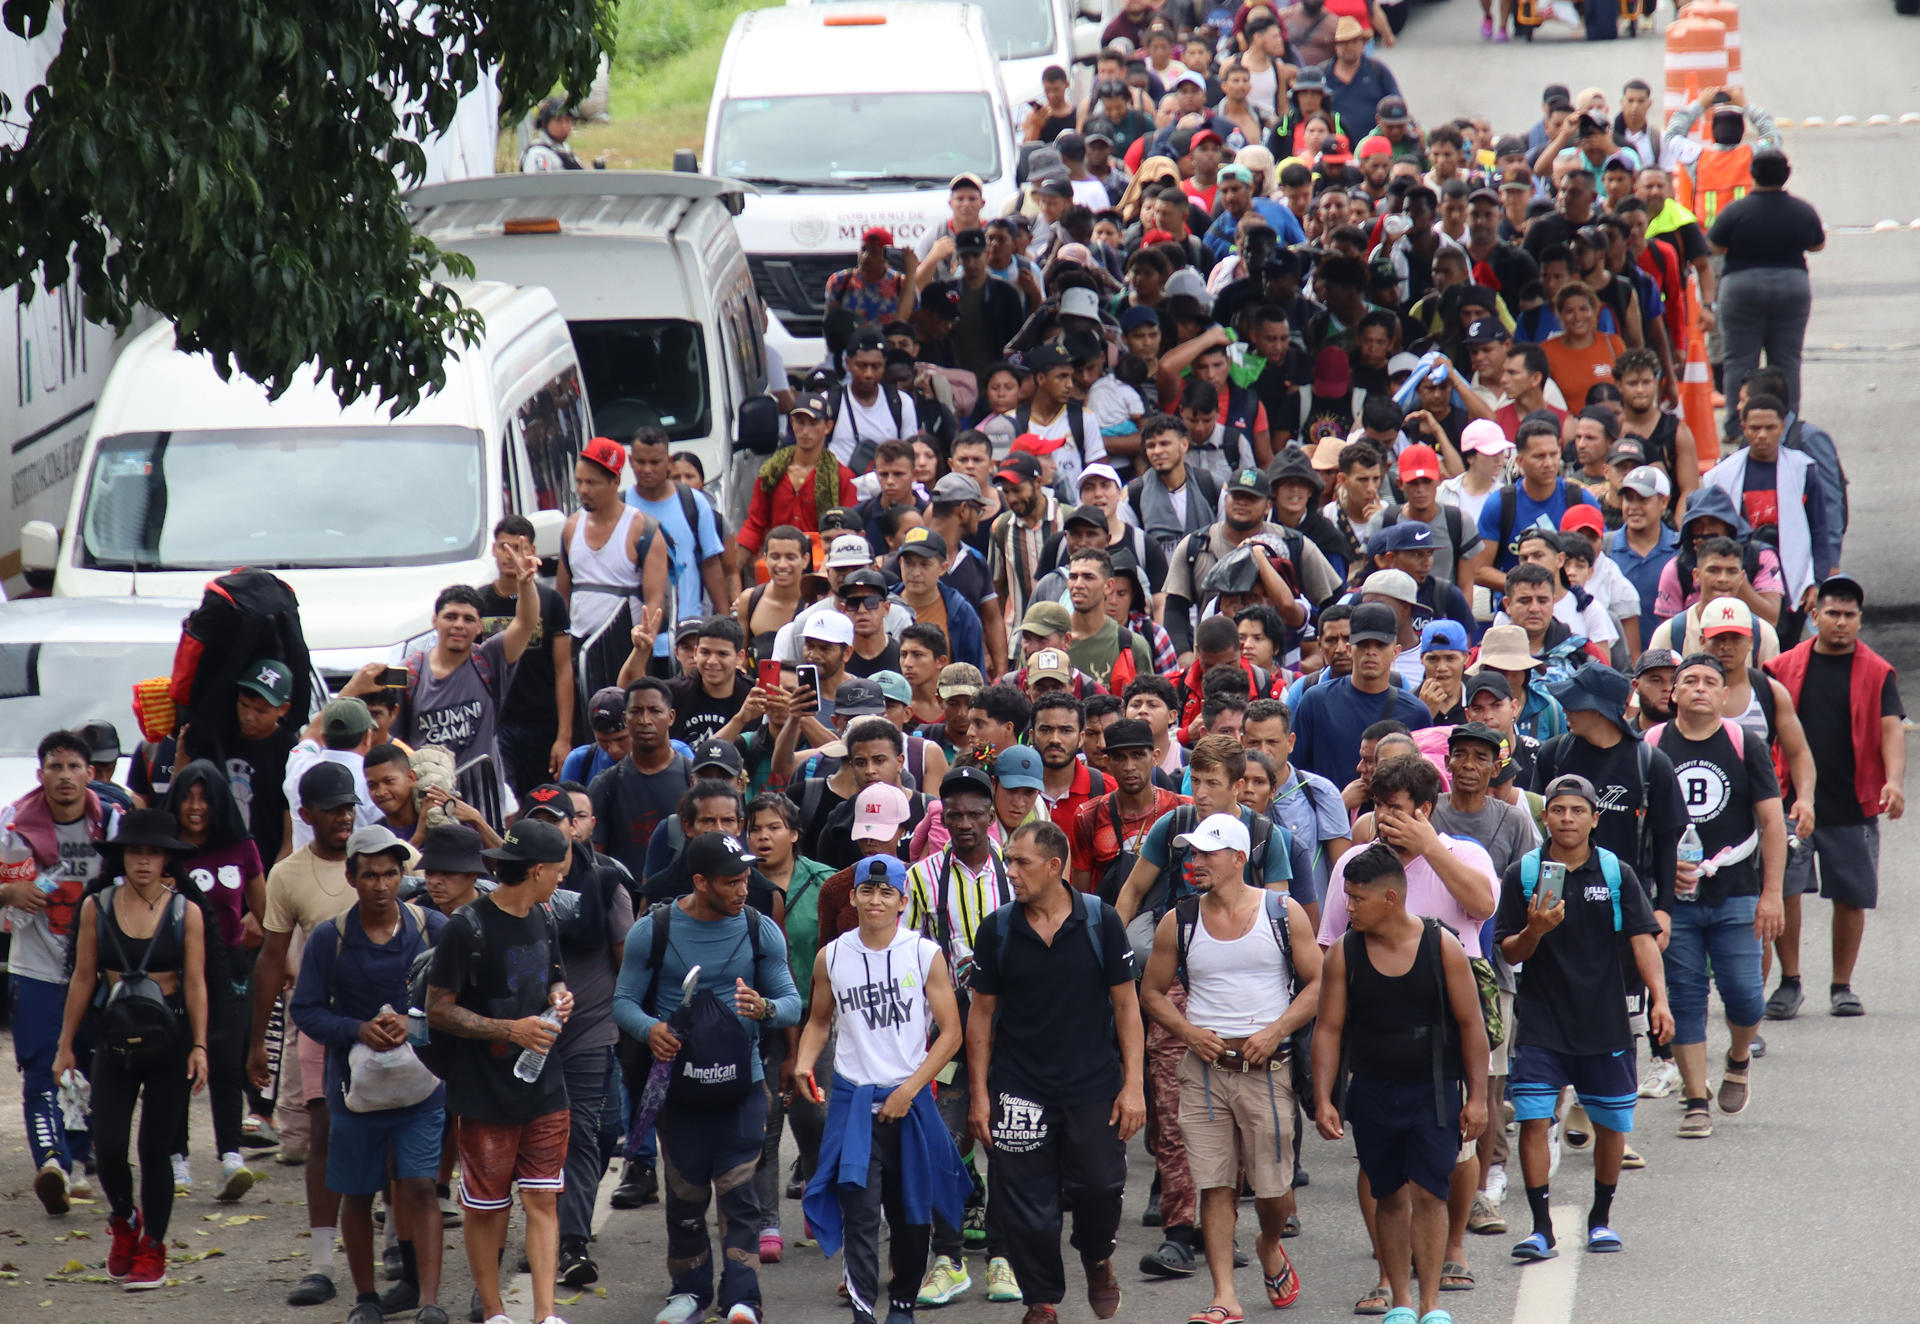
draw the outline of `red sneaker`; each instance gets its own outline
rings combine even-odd
[[[149,1290],[163,1285],[166,1268],[166,1247],[164,1243],[142,1233],[132,1259],[132,1266],[125,1282],[125,1291]]]
[[[140,1237],[140,1215],[136,1212],[132,1219],[124,1219],[116,1216],[110,1217],[108,1225],[111,1236],[111,1242],[106,1263],[107,1274],[116,1281],[123,1281],[132,1269],[135,1253]]]

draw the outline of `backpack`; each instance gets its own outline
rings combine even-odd
[[[683,1022],[672,1027],[684,1046],[674,1059],[674,1070],[668,1086],[668,1098],[676,1105],[720,1107],[736,1105],[752,1093],[750,1039],[737,1014],[710,991],[700,990],[675,1013],[686,1012]],[[670,928],[677,902],[659,902],[647,912],[653,926],[647,966],[655,976],[640,1006],[650,1015],[657,1015],[661,970],[670,945]],[[746,918],[751,959],[756,972],[762,955],[760,913],[750,905],[742,910]],[[638,1048],[649,1071],[652,1059],[651,1050],[643,1039]]]
[[[1068,443],[1079,449],[1083,440],[1085,428],[1084,404],[1071,400],[1066,407],[1068,430]],[[1023,403],[1016,409],[1013,419],[1016,437],[1030,431],[1031,403]]]
[[[1499,490],[1500,505],[1499,540],[1495,550],[1495,561],[1507,553],[1510,540],[1514,532],[1517,518],[1517,505],[1518,483],[1506,482]],[[1581,500],[1576,493],[1576,485],[1565,483],[1564,494],[1568,509],[1577,504],[1595,504]]]
[[[298,601],[291,587],[268,571],[243,567],[209,581],[199,604],[185,619],[174,657],[169,692],[176,708],[176,728],[194,722],[200,734],[216,736],[220,748],[231,749],[239,733],[232,693],[243,672],[263,657],[284,662],[291,675],[290,713],[303,719],[312,706],[311,662],[301,625]]]
[[[1104,904],[1101,898],[1091,893],[1075,892],[1087,923],[1087,933],[1097,966],[1104,970],[1105,963],[1103,925]],[[992,916],[996,921],[996,927],[1004,938],[1012,917],[1012,911],[1019,902],[1008,902],[993,912]],[[1069,891],[1074,890],[1069,883]]]
[[[95,1024],[96,1040],[130,1067],[161,1062],[174,1052],[182,1019],[147,969],[159,931],[147,943],[139,962],[130,968],[116,925],[109,922],[108,909],[123,884],[116,884],[96,897],[97,941],[102,948],[111,946],[122,968],[120,980],[107,990]],[[176,891],[168,907],[167,922],[183,954],[186,899]]]
[[[848,469],[856,475],[865,474],[871,470],[879,440],[887,440],[859,437],[857,430],[857,421],[850,418],[850,424],[855,430],[853,451],[847,464]],[[903,437],[903,415],[901,394],[891,384],[881,383],[882,397],[886,402],[894,427],[894,438]],[[833,420],[829,433],[830,442],[832,428],[837,425],[846,391],[844,382],[835,382],[828,387],[829,405]]]
[[[1159,921],[1175,903],[1175,889],[1183,873],[1187,849],[1176,844],[1176,838],[1192,831],[1198,819],[1196,807],[1189,803],[1175,807],[1169,814],[1167,866],[1159,874],[1126,931],[1134,949],[1136,977],[1143,971],[1150,955]],[[1252,878],[1261,877],[1273,827],[1272,820],[1263,814],[1254,816],[1250,829],[1251,840],[1247,868]]]
[[[1462,512],[1457,506],[1440,505],[1456,565],[1461,561],[1460,550],[1467,540]],[[1394,505],[1382,515],[1382,528],[1399,523],[1404,512],[1404,505]],[[1507,518],[1503,505],[1503,520]]]
[[[684,519],[694,543],[692,550],[693,562],[697,567],[700,559],[698,555],[699,499],[687,486],[675,482],[674,486]],[[666,540],[670,558],[679,548],[669,528],[657,519],[640,510],[641,515],[647,522],[643,527],[642,539],[639,545],[637,565],[644,566],[653,534],[657,532]]]
[[[1598,857],[1603,878],[1607,886],[1611,903],[1614,931],[1619,934],[1623,926],[1621,895],[1622,878],[1618,857],[1606,848],[1595,846],[1592,851]],[[1520,859],[1522,896],[1530,903],[1539,880],[1544,847],[1531,851]]]
[[[1298,997],[1300,980],[1294,967],[1290,942],[1290,926],[1285,896],[1266,889],[1263,902],[1266,917],[1286,961],[1289,977],[1288,999]],[[1296,1098],[1311,1098],[1313,1094],[1311,1076],[1311,1039],[1314,1021],[1310,1020],[1291,1034],[1288,1040],[1291,1080]],[[1199,922],[1200,897],[1196,895],[1180,900],[1174,908],[1176,916],[1177,967],[1182,983],[1186,981],[1187,957],[1195,925]]]
[[[430,1027],[428,1043],[414,1045],[415,1053],[430,1071],[444,1080],[448,1077],[459,1037],[449,1032]],[[413,958],[409,973],[408,992],[410,1007],[426,1008],[435,947],[427,946]],[[478,918],[472,912],[474,903],[468,903],[449,917],[449,923],[465,915],[469,938],[469,970],[477,964],[485,954],[484,935]],[[537,907],[545,919],[550,950],[557,955],[559,943],[558,927],[550,905],[543,904]],[[418,907],[409,905],[416,913],[420,935],[425,941],[425,915]],[[461,990],[454,989],[456,998]]]

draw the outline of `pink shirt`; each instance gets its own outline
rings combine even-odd
[[[1404,866],[1407,878],[1407,911],[1421,917],[1438,919],[1453,928],[1469,958],[1484,955],[1479,935],[1485,921],[1469,915],[1424,858],[1417,858]],[[1348,912],[1344,889],[1344,866],[1351,852],[1334,866],[1323,903],[1318,943],[1327,949],[1345,933],[1348,927]],[[1467,862],[1491,880],[1497,902],[1499,885],[1489,852],[1471,840],[1442,837],[1443,842],[1457,859]]]

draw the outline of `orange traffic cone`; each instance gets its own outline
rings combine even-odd
[[[1687,353],[1679,389],[1682,415],[1695,440],[1699,469],[1703,473],[1717,462],[1720,453],[1719,438],[1714,409],[1711,374],[1706,351],[1706,335],[1701,322],[1698,285],[1690,282],[1690,295],[1688,302]]]

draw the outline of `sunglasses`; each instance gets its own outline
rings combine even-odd
[[[853,597],[842,599],[848,609],[864,611],[879,609],[883,601],[882,597],[869,595],[867,596]]]

